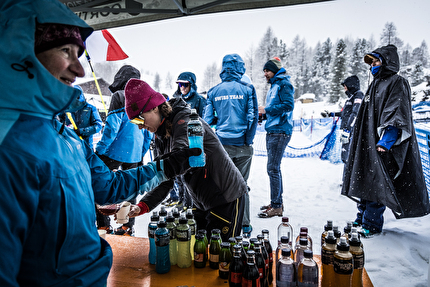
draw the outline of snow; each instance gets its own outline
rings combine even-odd
[[[294,238],[298,235],[299,227],[306,226],[313,241],[314,254],[321,254],[320,237],[327,220],[333,220],[334,225],[338,225],[341,231],[345,227],[347,221],[354,220],[357,211],[355,202],[340,194],[343,168],[342,164],[333,164],[315,157],[298,159],[284,158],[281,166],[284,185],[284,192],[283,196],[285,209],[284,216],[287,216],[294,230]],[[423,287],[427,286],[429,268],[430,244],[430,216],[397,220],[388,208],[384,214],[385,222],[382,234],[368,239],[362,239],[365,252],[365,267],[375,287],[385,286],[396,287],[403,287],[408,286]],[[281,217],[275,217],[266,219],[258,218],[259,207],[270,202],[269,187],[269,181],[266,171],[267,157],[254,156],[248,183],[251,189],[250,194],[250,204],[251,224],[253,228],[252,237],[256,237],[264,229],[269,229],[271,245],[276,247],[277,227],[281,222]],[[147,237],[147,230],[150,214],[146,214],[137,218],[135,228],[136,236]],[[293,134],[291,145],[295,146],[308,145],[309,139],[298,132]]]

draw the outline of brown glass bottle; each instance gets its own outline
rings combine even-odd
[[[241,287],[242,285],[242,277],[244,269],[244,265],[242,261],[241,252],[242,248],[240,245],[236,245],[232,248],[234,249],[233,258],[229,268],[229,274],[228,279],[229,283],[229,287]]]
[[[334,287],[334,253],[336,250],[336,239],[334,236],[333,230],[329,230],[326,239],[325,237],[325,242],[321,250],[322,275],[321,287]]]
[[[260,287],[260,275],[257,267],[255,261],[255,252],[252,250],[248,250],[247,253],[247,264],[245,267],[242,277],[242,286],[251,287]]]
[[[219,257],[219,277],[223,279],[228,279],[229,269],[231,261],[231,257],[230,244],[227,242],[222,242],[221,245],[221,249]]]
[[[221,249],[221,247],[219,241],[219,235],[212,235],[211,238],[209,252],[209,264],[210,268],[215,269],[219,269],[219,256]]]
[[[261,231],[264,237],[264,245],[267,251],[269,258],[269,267],[268,280],[268,284],[271,285],[273,280],[273,249],[270,242],[269,235],[269,230],[265,229]]]
[[[260,286],[263,287],[268,287],[267,277],[266,268],[265,262],[263,256],[261,252],[261,243],[258,241],[256,241],[255,243],[254,241],[255,261],[259,272],[260,280]]]
[[[335,275],[334,286],[338,286],[347,287],[351,286],[352,280],[352,275],[354,267],[353,266],[353,256],[349,251],[350,247],[345,237],[340,237],[340,241],[337,245],[337,249],[334,254],[334,267]]]

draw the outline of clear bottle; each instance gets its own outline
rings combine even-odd
[[[169,250],[170,237],[168,229],[166,228],[167,224],[163,219],[158,222],[158,227],[155,233],[156,255],[156,273],[163,274],[169,272],[171,267],[170,259]]]
[[[179,224],[177,227],[177,237],[178,249],[177,266],[181,268],[187,268],[191,266],[192,262],[190,250],[191,233],[190,229],[188,225],[188,221],[185,217],[181,217],[179,220]]]
[[[260,275],[257,267],[255,261],[255,252],[252,250],[248,250],[247,253],[247,263],[244,269],[244,271],[242,277],[242,286],[245,286],[260,287]]]
[[[363,287],[363,272],[365,259],[364,256],[364,252],[361,246],[361,243],[357,233],[351,233],[351,239],[349,240],[350,248],[350,252],[353,256],[353,262],[354,268],[352,278],[352,287]]]
[[[207,261],[206,246],[206,245],[204,241],[204,234],[199,232],[196,236],[196,241],[194,247],[194,267],[199,268],[204,268],[206,265]]]
[[[209,264],[210,268],[215,269],[219,269],[219,255],[221,250],[220,239],[219,235],[215,234],[214,233],[211,237],[210,243],[209,254]]]
[[[268,287],[267,275],[266,266],[261,250],[261,243],[258,241],[256,241],[255,243],[254,241],[255,261],[259,272],[260,278],[260,286],[263,287]]]
[[[300,287],[318,287],[319,283],[319,272],[317,263],[313,260],[313,252],[308,249],[304,251],[304,257],[300,262],[298,268],[298,275],[297,286]],[[340,287],[344,285],[338,285]]]
[[[287,236],[289,239],[290,245],[292,250],[293,230],[292,226],[289,223],[289,218],[287,217],[282,217],[282,223],[278,226],[277,230],[277,234],[278,244],[279,245],[281,241],[281,237],[283,236]]]
[[[188,132],[189,148],[200,148],[202,151],[199,156],[190,156],[189,161],[190,167],[201,167],[205,166],[205,157],[203,143],[204,128],[195,109],[191,109],[190,120],[188,123]]]
[[[242,260],[242,256],[241,252],[242,248],[239,244],[237,244],[233,247],[234,253],[233,251],[233,256],[229,269],[228,282],[229,280],[229,287],[241,287],[242,285],[242,277],[244,269],[244,265]]]
[[[150,218],[150,222],[148,226],[148,236],[150,244],[150,248],[148,258],[149,256],[149,263],[152,264],[156,264],[156,254],[155,235],[155,231],[156,231],[158,227],[157,226],[159,218],[158,213],[157,211],[153,211],[153,213],[151,217]]]
[[[299,243],[299,245],[296,249],[294,253],[294,258],[297,267],[300,262],[304,257],[304,252],[305,250],[309,250],[308,243],[306,238],[300,238]]]
[[[329,230],[333,230],[333,221],[331,220],[327,220],[327,224],[324,226],[324,230],[322,234],[321,235],[321,246],[323,246],[325,237],[326,237]]]
[[[270,284],[269,281],[269,270],[271,271],[271,269],[269,269],[269,258],[268,252],[264,243],[264,235],[262,234],[258,235],[257,234],[257,238],[261,244],[261,252],[263,256],[263,258],[265,262],[265,274],[268,286]],[[272,280],[273,279],[272,277],[274,276],[271,276]]]
[[[230,244],[227,242],[222,242],[221,247],[221,249],[219,257],[219,277],[223,279],[228,279],[228,276],[230,264],[232,259],[232,255],[230,249]]]
[[[350,247],[345,237],[341,237],[339,242],[337,245],[337,249],[334,254],[334,269],[335,275],[334,286],[338,286],[347,287],[351,286],[352,280],[352,274],[354,269],[353,262],[353,256],[349,251]]]
[[[262,233],[264,237],[264,245],[267,251],[269,258],[269,272],[268,281],[269,285],[271,285],[273,281],[273,261],[274,263],[273,256],[273,249],[270,242],[269,235],[269,230],[263,228]]]
[[[191,240],[190,245],[191,255],[191,259],[194,260],[194,247],[197,227],[195,219],[191,209],[188,209],[186,213],[186,217],[188,221],[188,224],[190,228],[191,234]]]
[[[336,240],[333,230],[329,230],[327,235],[325,239],[325,242],[321,249],[322,276],[321,287],[335,287],[334,282],[334,253],[336,250]]]
[[[291,253],[292,253],[291,249],[287,247],[281,250],[281,256],[280,260],[276,264],[276,287],[296,287],[297,275],[296,266],[293,259],[291,257]]]
[[[308,228],[306,227],[302,227],[301,226],[300,231],[299,235],[296,238],[295,245],[293,246],[297,246],[299,244],[299,240],[301,237],[306,238],[308,239],[308,243],[310,251],[311,250],[313,250],[313,245],[312,240],[308,232]]]
[[[176,225],[174,222],[175,219],[171,213],[166,217],[166,224],[167,222],[166,228],[168,229],[170,238],[169,252],[170,260],[171,265],[176,265],[177,263],[177,258],[178,248],[176,234]]]
[[[290,241],[288,237],[286,236],[282,236],[281,239],[281,243],[277,246],[275,254],[275,265],[279,261],[281,257],[281,253],[282,249],[289,249],[291,252],[291,258],[294,259],[294,255],[292,246],[290,245]]]

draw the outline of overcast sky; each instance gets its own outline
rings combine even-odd
[[[256,47],[269,26],[273,29],[274,35],[285,42],[289,47],[296,34],[305,39],[308,45],[314,48],[318,41],[324,42],[329,36],[334,44],[337,39],[347,37],[369,39],[372,35],[379,44],[379,38],[386,22],[394,22],[399,37],[414,48],[420,45],[423,40],[430,46],[430,0],[336,0],[320,3],[290,6],[278,8],[272,8],[186,17],[111,29],[108,29],[130,58],[125,63],[134,65],[144,70],[158,72],[163,80],[169,70],[175,80],[182,71],[190,71],[196,73],[198,84],[203,78],[203,73],[207,66],[215,62],[220,66],[223,56],[230,53],[237,53],[243,57],[252,45]]]

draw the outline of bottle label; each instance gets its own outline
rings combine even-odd
[[[334,250],[329,250],[322,248],[321,251],[321,260],[322,264],[331,265],[333,265],[334,257]]]
[[[163,246],[168,246],[170,242],[170,238],[169,233],[165,232],[167,233],[161,234],[155,234],[155,242],[156,246],[162,247]]]
[[[219,262],[219,255],[214,254],[210,254],[210,256],[209,260],[212,262]]]
[[[230,263],[228,262],[219,262],[219,270],[223,272],[229,272]]]
[[[190,241],[191,239],[191,234],[190,229],[186,229],[188,230],[177,230],[176,234],[178,242],[179,241]]]
[[[353,255],[354,261],[354,269],[360,269],[364,268],[364,264],[365,260],[364,257],[364,253],[356,255]]]
[[[242,273],[230,272],[230,279],[231,283],[233,283],[237,284],[242,282]]]
[[[334,269],[335,273],[344,275],[348,275],[353,273],[353,259],[342,260],[342,259],[335,257],[334,260]]]
[[[258,268],[259,276],[261,278],[263,278],[264,274],[264,269],[262,268]]]
[[[316,267],[306,267],[302,268],[302,274],[299,274],[298,277],[302,279],[301,282],[298,282],[298,286],[318,286],[319,279],[318,276],[318,267],[314,266]],[[300,271],[300,266],[299,269]]]
[[[260,279],[253,280],[245,279],[242,275],[242,287],[260,287]]]
[[[148,229],[148,238],[153,238],[155,237],[155,233],[156,229],[152,229],[151,227],[149,228]]]
[[[198,253],[194,252],[194,260],[197,262],[203,262],[204,260],[204,254],[202,253]]]
[[[170,240],[176,239],[177,238],[176,233],[176,229],[174,228],[170,229],[169,228],[169,232]]]
[[[191,235],[195,235],[196,233],[196,226],[194,223],[193,225],[189,225],[190,227],[190,229]]]
[[[188,124],[188,135],[189,137],[194,136],[203,136],[203,127],[200,122],[198,122],[192,123],[191,120]]]

